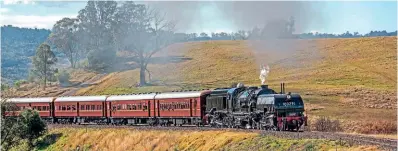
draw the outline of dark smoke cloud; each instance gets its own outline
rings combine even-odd
[[[179,32],[200,32],[208,28],[219,29],[223,28],[233,32],[241,29],[250,30],[254,27],[263,27],[267,21],[274,19],[287,19],[291,16],[295,17],[296,23],[296,32],[306,32],[312,29],[307,29],[308,25],[310,25],[313,20],[317,20],[317,24],[321,24],[322,19],[315,9],[312,8],[311,2],[292,1],[290,2],[254,1],[250,2],[246,1],[220,1],[216,2],[208,1],[184,1],[172,2],[162,1],[158,2],[152,1],[148,1],[144,2],[137,2],[139,3],[148,4],[152,7],[160,10],[166,13],[166,19],[174,19],[178,21],[177,28]],[[215,31],[206,31],[209,32],[217,32]]]

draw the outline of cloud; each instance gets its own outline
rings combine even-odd
[[[7,8],[0,8],[0,13],[8,13],[10,10]]]
[[[6,5],[21,4],[34,4],[36,3],[32,0],[3,0],[3,4]]]
[[[52,27],[56,22],[57,21],[65,17],[75,17],[78,15],[52,15],[46,16],[28,15],[1,15],[0,18],[0,24],[3,25],[11,25],[19,27],[39,28],[51,29]]]

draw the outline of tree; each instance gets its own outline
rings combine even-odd
[[[51,44],[55,46],[56,48],[61,50],[67,57],[70,63],[72,68],[75,68],[81,54],[81,50],[79,50],[80,43],[78,37],[80,36],[79,33],[81,32],[81,28],[79,28],[79,19],[73,18],[64,18],[60,20],[56,22],[56,23],[53,27],[52,32],[49,37],[48,39],[50,43]]]
[[[44,43],[37,48],[35,56],[32,59],[33,66],[33,70],[32,70],[37,76],[39,78],[42,80],[44,80],[44,84],[43,89],[45,89],[47,80],[47,78],[53,76],[55,70],[51,67],[57,62],[57,59],[54,53],[51,51],[50,46]]]
[[[17,116],[11,116],[7,117],[5,116],[5,112],[7,111],[11,112],[11,115],[16,115],[14,111],[18,108],[17,107],[16,105],[7,101],[6,97],[2,96],[1,105],[1,119],[2,117],[1,124],[1,148],[4,150],[8,150],[18,144],[22,138],[19,137],[21,132],[21,125],[19,121],[18,120]]]
[[[241,38],[239,39],[246,40],[248,38],[247,33],[247,32],[243,30],[239,30],[236,34],[235,32],[235,36]]]
[[[25,110],[20,114],[19,119],[21,123],[21,135],[20,137],[28,140],[29,149],[31,150],[34,145],[34,140],[38,138],[44,134],[47,130],[47,126],[45,122],[41,119],[39,114],[37,111],[29,109],[28,109],[26,110]]]
[[[148,72],[147,66],[152,56],[163,48],[171,44],[173,37],[175,24],[171,21],[166,21],[163,14],[162,16],[157,10],[151,9],[141,4],[136,4],[130,1],[126,1],[119,7],[116,19],[117,23],[116,39],[119,50],[125,50],[133,52],[137,59],[136,61],[140,68],[140,85],[146,85],[145,74],[147,70]]]
[[[114,1],[92,1],[90,0],[84,9],[80,10],[77,17],[80,21],[79,28],[81,35],[80,41],[82,44],[81,48],[88,52],[87,56],[89,67],[90,68],[98,71],[102,71],[111,66],[116,56],[117,47],[115,44],[115,30],[118,29],[114,27],[116,23],[116,19],[115,18],[117,10],[117,3]]]
[[[208,34],[204,32],[203,32],[199,34],[201,35],[199,36],[204,37],[208,37]]]

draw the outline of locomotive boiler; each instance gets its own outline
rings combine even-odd
[[[239,85],[235,88],[214,89],[206,98],[206,108],[207,112],[206,119],[209,125],[215,127],[228,127],[233,128],[237,127],[242,128],[248,128],[285,131],[290,130],[299,131],[302,126],[306,126],[307,117],[303,115],[304,109],[304,105],[300,94],[284,93],[284,84],[281,84],[281,92],[278,93],[272,89],[269,89],[267,85],[261,85],[261,87],[246,87],[242,84],[237,84]]]

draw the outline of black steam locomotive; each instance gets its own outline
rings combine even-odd
[[[307,117],[303,115],[304,109],[303,100],[299,94],[293,94],[289,93],[285,94],[284,83],[281,83],[281,92],[278,93],[271,89],[269,89],[267,85],[263,85],[260,87],[246,87],[240,84],[235,88],[222,88],[213,90],[206,98],[206,111],[207,109],[206,119],[210,126],[215,127],[245,128],[286,131],[299,131],[301,127],[307,125]]]

